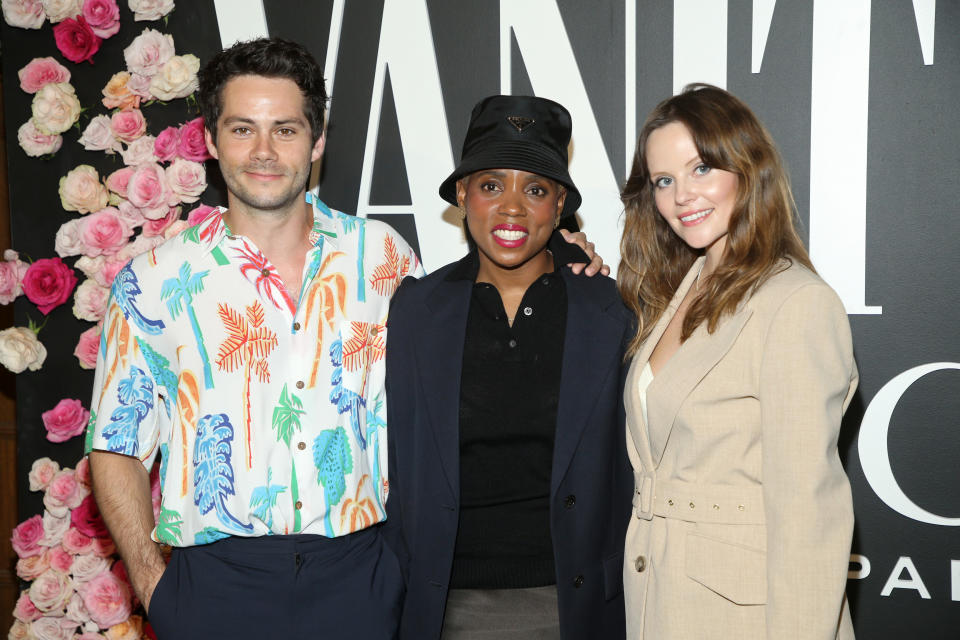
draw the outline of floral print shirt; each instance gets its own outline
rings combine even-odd
[[[383,521],[387,487],[386,405],[384,391],[386,324],[390,298],[404,276],[424,273],[414,250],[388,225],[334,211],[308,193],[315,217],[298,301],[291,298],[275,268],[249,238],[232,235],[222,219],[222,209],[153,250],[135,258],[116,276],[104,322],[95,379],[88,447],[138,457],[148,469],[160,453],[161,505],[154,540],[176,546],[199,545],[229,536],[305,533],[336,537]]]

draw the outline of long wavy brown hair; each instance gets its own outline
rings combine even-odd
[[[687,310],[680,337],[683,342],[705,321],[711,334],[725,314],[732,314],[741,302],[772,275],[796,261],[813,270],[810,260],[795,227],[796,209],[788,177],[771,136],[747,105],[727,91],[707,84],[691,84],[679,94],[660,103],[648,117],[639,136],[631,173],[620,196],[625,208],[625,224],[621,242],[621,260],[617,279],[620,294],[638,318],[638,330],[628,349],[628,358],[637,352],[667,306],[691,265],[704,251],[690,248],[671,228],[657,210],[646,155],[646,144],[651,132],[675,121],[683,124],[690,133],[702,161],[710,167],[734,173],[738,178],[737,198],[731,214],[723,257],[714,272],[700,283],[700,292]]]

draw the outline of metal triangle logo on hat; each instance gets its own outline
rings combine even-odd
[[[519,132],[523,132],[527,128],[535,123],[535,120],[531,118],[522,116],[507,116],[506,118]]]

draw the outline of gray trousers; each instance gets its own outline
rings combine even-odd
[[[551,586],[520,589],[450,589],[448,596],[441,640],[560,640],[558,605],[556,585]]]

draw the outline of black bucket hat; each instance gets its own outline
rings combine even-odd
[[[494,95],[483,99],[474,107],[463,146],[460,164],[440,186],[439,193],[444,200],[457,207],[456,182],[461,178],[477,171],[488,169],[515,169],[537,174],[551,179],[565,186],[567,194],[561,215],[566,216],[576,211],[581,203],[581,197],[568,172],[568,148],[571,132],[571,118],[567,109],[552,100],[531,96]]]

